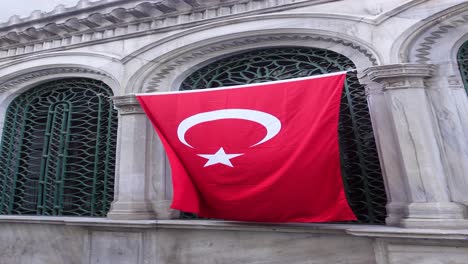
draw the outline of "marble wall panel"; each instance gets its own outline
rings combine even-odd
[[[61,225],[14,224],[0,223],[0,263],[5,264],[40,264],[44,263],[51,264],[82,264],[82,255],[84,239],[84,230],[78,227],[68,227]]]
[[[390,244],[387,246],[388,254],[388,263],[391,264],[395,263],[402,264],[464,264],[468,263],[468,242],[464,245],[455,246],[419,245],[401,245]]]
[[[258,232],[215,230],[196,230],[164,229],[157,232],[148,242],[147,247],[153,247],[153,256],[147,255],[144,263],[182,263],[186,264],[197,263],[211,264],[220,263],[238,264],[242,263],[297,264],[320,264],[324,263],[345,264],[375,264],[375,258],[371,239],[339,235],[300,233]]]
[[[100,231],[93,231],[90,235],[89,247],[90,249],[90,258],[89,263],[92,264],[133,264],[138,264],[142,263],[141,259],[142,253],[142,233],[136,232],[122,232]]]

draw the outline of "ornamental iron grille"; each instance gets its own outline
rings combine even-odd
[[[369,223],[380,224],[384,223],[386,214],[386,194],[378,156],[364,87],[359,83],[355,72],[348,72],[341,102],[339,126],[340,154],[342,162],[342,172],[347,196],[351,207],[361,223]],[[222,59],[197,70],[183,81],[180,90],[202,89],[272,81],[323,74],[342,71],[355,68],[354,63],[345,56],[325,49],[298,47],[283,47],[279,48],[268,48],[250,51]],[[183,213],[181,218],[191,218],[195,215]]]
[[[0,214],[37,215],[100,216],[105,216],[113,199],[117,118],[117,113],[108,97],[113,95],[111,89],[100,81],[84,78],[68,78],[44,83],[18,96],[8,107],[4,124],[2,143],[0,150]]]
[[[461,46],[457,55],[458,64],[464,84],[465,89],[468,93],[468,41]]]

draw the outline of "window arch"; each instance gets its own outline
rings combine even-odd
[[[25,92],[13,100],[9,106],[6,113],[0,151],[0,214],[95,216],[105,216],[113,199],[113,194],[117,115],[109,98],[112,94],[111,89],[101,81],[84,78],[69,78],[47,82]]]
[[[386,214],[386,195],[371,123],[364,86],[359,83],[355,72],[349,72],[347,76],[346,82],[341,101],[339,129],[340,148],[345,189],[351,205],[360,222],[369,223],[384,223]],[[354,63],[346,57],[333,51],[317,48],[295,47],[277,47],[252,50],[225,58],[214,62],[196,71],[186,78],[181,85],[180,90],[202,89],[279,80],[337,72],[355,68]]]
[[[459,68],[463,81],[465,89],[468,93],[468,42],[467,40],[460,48],[457,55],[458,64]]]

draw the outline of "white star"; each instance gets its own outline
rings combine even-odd
[[[205,167],[213,165],[220,163],[228,166],[233,167],[232,162],[231,164],[230,159],[243,155],[244,154],[226,154],[223,148],[222,147],[214,154],[196,154],[199,156],[208,159],[207,163],[203,166]]]

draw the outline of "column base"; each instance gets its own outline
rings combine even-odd
[[[171,200],[162,200],[160,201],[154,202],[152,203],[154,211],[158,220],[162,220],[179,219],[180,215],[180,211],[170,208],[170,206],[172,202]]]
[[[468,228],[468,219],[466,219],[467,213],[466,207],[461,204],[449,202],[445,202],[443,203],[412,203],[406,206],[406,217],[400,220],[399,226],[410,228],[419,228],[452,229],[463,229]]]
[[[112,203],[111,208],[108,214],[107,213],[107,218],[111,219],[120,220],[152,220],[156,219],[156,215],[152,208],[150,201],[138,202],[121,202],[117,201]]]
[[[402,219],[405,218],[407,210],[406,209],[407,204],[398,202],[391,202],[386,206],[387,216],[385,220],[386,225],[391,226],[399,226]]]
[[[462,204],[450,202],[429,202],[425,203],[411,203],[406,206],[406,211],[405,218],[431,219],[465,219],[467,215],[467,211],[466,207]]]
[[[399,227],[410,228],[433,229],[464,229],[462,230],[468,229],[468,219],[426,219],[411,218],[407,219],[401,219]]]

